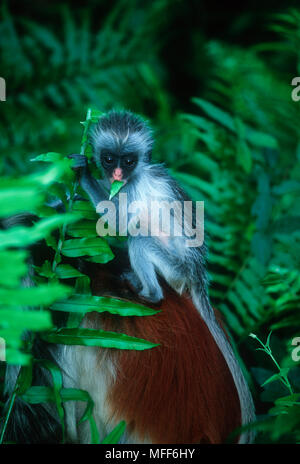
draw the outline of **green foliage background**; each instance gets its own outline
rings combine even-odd
[[[273,2],[271,7],[261,1],[261,11],[254,10],[250,2],[239,11],[230,8],[224,13],[213,3],[177,0],[94,2],[75,2],[43,2],[37,7],[26,1],[22,13],[13,1],[2,4],[0,16],[0,74],[7,82],[7,102],[0,102],[0,183],[0,217],[24,210],[37,211],[47,221],[47,215],[41,209],[49,187],[58,183],[69,171],[62,161],[41,171],[41,164],[29,162],[41,153],[56,152],[66,155],[78,151],[83,129],[79,124],[89,106],[105,111],[113,107],[128,108],[150,119],[156,134],[155,159],[164,162],[193,199],[205,201],[211,300],[223,315],[233,342],[239,353],[255,400],[258,418],[256,442],[261,443],[296,443],[300,441],[300,386],[299,363],[292,360],[293,338],[300,335],[299,297],[300,227],[300,103],[291,99],[291,79],[300,74],[300,11],[292,7],[294,2],[287,2],[285,8]],[[26,245],[26,231],[21,231],[19,241],[11,243],[7,234],[0,239],[0,296],[2,327],[8,307],[7,290],[16,291],[25,272],[26,251],[11,251],[10,246]],[[64,285],[52,281],[51,302],[40,281],[41,291],[27,295],[32,307],[42,307],[44,316],[36,324],[39,332],[50,328],[49,305],[68,296]],[[36,230],[35,240],[46,237],[51,247],[51,231],[61,226],[62,217],[49,217],[44,229]],[[34,329],[23,319],[11,338],[18,341],[23,328]],[[18,275],[9,278],[8,254]],[[19,341],[15,348],[15,363],[22,361]],[[45,266],[41,275],[49,279],[51,273]],[[12,303],[15,309],[24,303],[24,299]],[[248,336],[253,332],[264,344],[263,348],[257,339]],[[63,268],[59,277],[65,278],[68,269]]]

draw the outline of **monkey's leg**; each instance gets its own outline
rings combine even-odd
[[[154,265],[151,259],[151,250],[148,249],[150,242],[146,239],[135,237],[129,242],[129,256],[132,269],[141,283],[142,287],[141,291],[139,292],[139,296],[152,303],[157,303],[163,299],[163,293],[157,277]]]
[[[149,258],[153,264],[158,275],[162,277],[177,293],[182,294],[189,286],[191,270],[190,269],[190,263],[186,263],[186,261],[176,255],[172,249],[171,250],[167,247],[163,245],[159,242],[152,242],[151,250]]]
[[[91,174],[88,167],[86,155],[72,154],[68,157],[73,159],[73,164],[72,169],[79,172],[80,178],[80,184],[84,191],[86,192],[95,208],[101,200],[102,201],[108,199],[108,194],[95,178]]]

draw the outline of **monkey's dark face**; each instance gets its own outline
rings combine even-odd
[[[112,111],[101,117],[93,133],[93,138],[94,158],[97,166],[102,169],[112,184],[115,180],[127,182],[131,181],[142,167],[144,163],[149,163],[150,161],[153,142],[151,131],[143,120],[139,116],[127,111]]]
[[[135,170],[138,163],[138,156],[135,152],[123,153],[115,153],[111,151],[103,150],[101,153],[100,158],[102,167],[106,175],[109,179],[112,184],[115,180],[127,182],[132,176]]]

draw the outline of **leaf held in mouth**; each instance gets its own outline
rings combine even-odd
[[[124,181],[119,181],[115,180],[111,185],[109,200],[111,200],[120,190],[123,186],[124,185]]]

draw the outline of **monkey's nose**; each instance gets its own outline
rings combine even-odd
[[[122,169],[118,167],[119,168],[115,168],[112,175],[114,180],[121,181],[123,176],[123,172]]]

